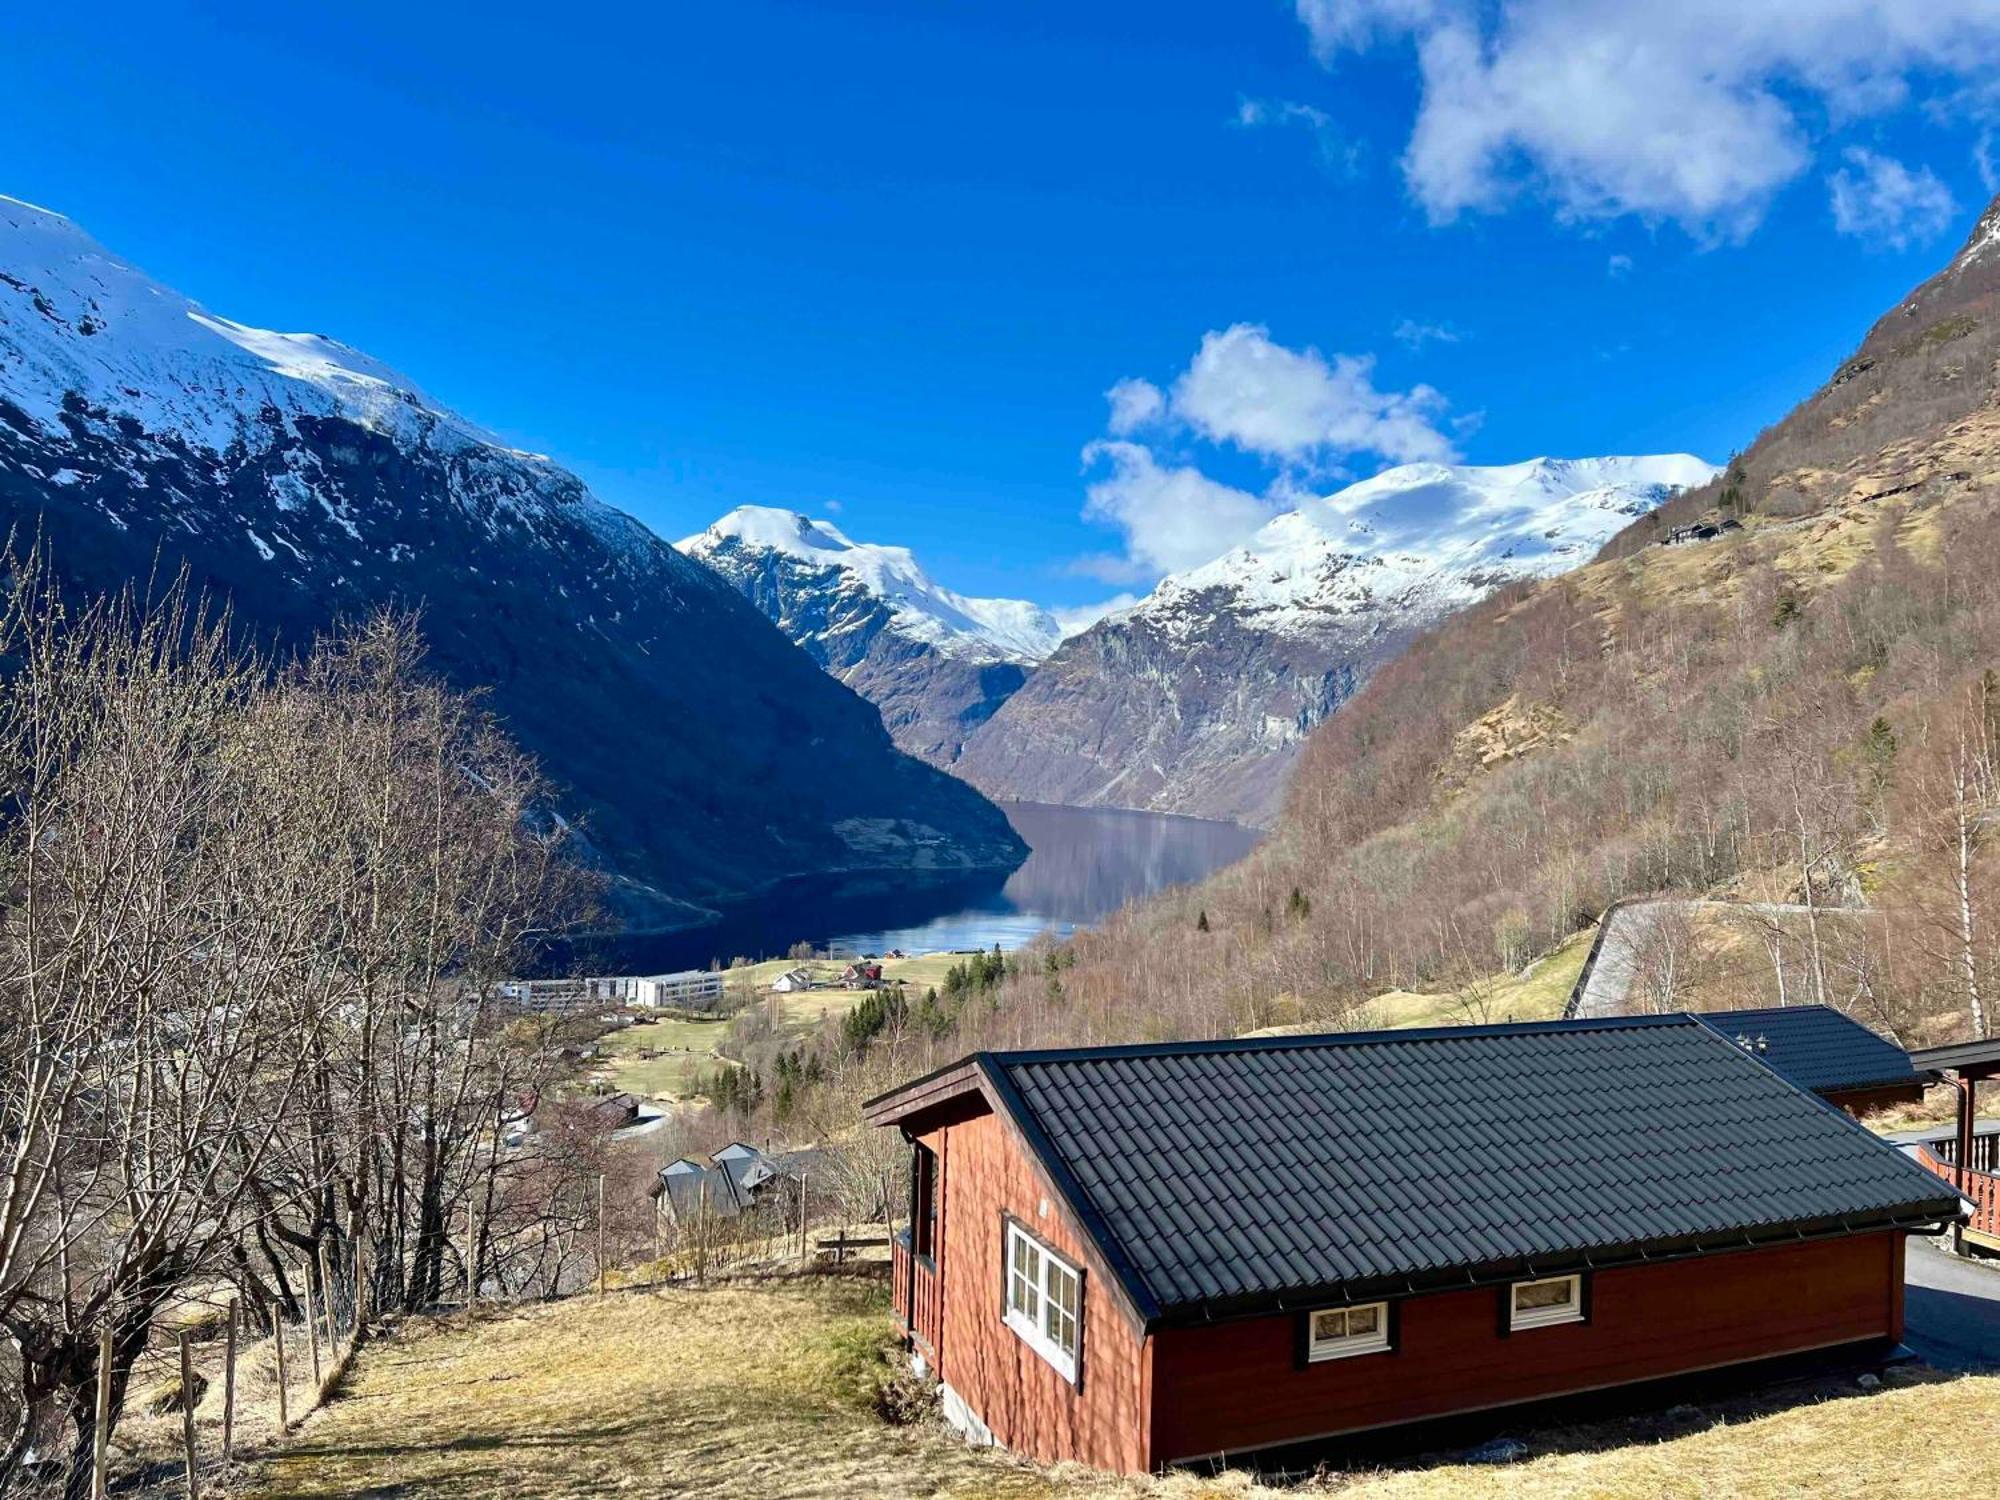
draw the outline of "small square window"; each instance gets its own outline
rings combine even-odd
[[[1373,1303],[1344,1308],[1321,1309],[1310,1314],[1308,1360],[1312,1362],[1385,1351],[1389,1348],[1386,1303]]]
[[[1583,1320],[1580,1275],[1571,1275],[1513,1284],[1509,1289],[1509,1328],[1525,1329]]]
[[[1006,1274],[1004,1322],[1067,1380],[1077,1382],[1082,1311],[1081,1271],[1038,1242],[1016,1223],[1005,1222]]]

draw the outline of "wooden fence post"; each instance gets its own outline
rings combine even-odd
[[[476,1304],[478,1293],[477,1245],[474,1202],[469,1194],[466,1209],[466,1221],[464,1259],[466,1286],[466,1305],[469,1310]]]
[[[199,1500],[199,1483],[196,1466],[195,1397],[190,1334],[183,1330],[178,1336],[179,1367],[181,1384],[180,1399],[182,1418],[186,1489],[188,1500]]]
[[[105,1500],[108,1486],[108,1476],[111,1392],[114,1354],[113,1330],[108,1325],[100,1332],[95,1407],[95,1427],[93,1437],[93,1500]]]
[[[809,1172],[802,1172],[800,1180],[799,1209],[799,1263],[802,1270],[808,1262],[809,1184]]]
[[[597,1293],[600,1297],[605,1294],[607,1283],[607,1268],[605,1256],[605,1174],[598,1173],[596,1187],[597,1209],[596,1218],[596,1246],[598,1273]]]
[[[288,1381],[282,1305],[273,1305],[273,1332],[276,1372],[278,1417],[281,1435],[289,1433],[290,1427],[288,1412]]]
[[[231,1463],[233,1455],[233,1432],[240,1311],[240,1300],[233,1298],[230,1304],[225,1343],[223,1416],[222,1421],[222,1454],[225,1471]]]
[[[338,1325],[336,1289],[331,1272],[331,1262],[326,1243],[323,1239],[318,1248],[317,1257],[320,1271],[323,1306],[322,1311],[329,1362],[337,1360],[338,1342],[337,1331]]]
[[[309,1263],[304,1285],[305,1309],[311,1359],[312,1395],[308,1409],[317,1402],[322,1373],[319,1318],[312,1283],[311,1267]]]
[[[362,1237],[357,1229],[353,1243],[353,1275],[354,1279],[352,1340],[357,1343],[365,1315],[365,1290],[367,1283]]]

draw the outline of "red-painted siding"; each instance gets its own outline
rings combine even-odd
[[[1399,1339],[1394,1351],[1295,1368],[1293,1317],[1270,1317],[1155,1334],[1153,1462],[1164,1463],[1642,1380],[1791,1352],[1901,1334],[1903,1236],[1881,1233],[1594,1273],[1588,1322],[1500,1333],[1499,1290],[1484,1288],[1409,1298],[1399,1308]]]
[[[938,1272],[943,1302],[931,1361],[940,1378],[963,1397],[1005,1447],[1042,1460],[1072,1459],[1114,1470],[1139,1471],[1150,1466],[1146,1349],[1111,1288],[1089,1263],[1083,1241],[1007,1123],[988,1112],[918,1135],[939,1155],[941,1191]],[[1072,1386],[1004,1324],[1001,1301],[1003,1214],[1011,1214],[1066,1258],[1084,1267],[1080,1384]]]
[[[1430,1294],[1401,1302],[1394,1351],[1296,1368],[1292,1314],[1141,1334],[1009,1121],[962,1107],[915,1135],[939,1155],[939,1212],[934,1276],[919,1274],[916,1321],[926,1359],[1005,1446],[1030,1456],[1132,1472],[1175,1462],[1621,1384],[1839,1344],[1902,1336],[1903,1235],[1889,1232],[1595,1272],[1591,1279],[1588,1322],[1501,1334],[1498,1287]],[[1080,1385],[1071,1386],[1003,1323],[1001,1299],[1004,1215],[1012,1215],[1085,1272]],[[894,1278],[900,1314],[911,1290],[906,1260]]]

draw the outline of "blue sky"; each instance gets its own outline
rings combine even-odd
[[[858,538],[908,543],[952,587],[1082,605],[1226,543],[1295,489],[1328,487],[1401,458],[1691,450],[1720,461],[1812,388],[1898,295],[1941,263],[1989,197],[2000,24],[1990,0],[1685,0],[1667,15],[1600,0],[1347,0],[950,4],[935,0],[554,8],[497,3],[463,14],[355,0],[338,7],[96,6],[0,19],[0,127],[9,146],[2,190],[68,213],[115,250],[227,317],[336,336],[400,367],[435,395],[520,444],[553,454],[670,538],[742,502],[829,512]],[[1133,399],[1115,433],[1104,393],[1122,379]]]

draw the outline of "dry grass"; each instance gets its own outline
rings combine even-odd
[[[933,1425],[889,1426],[876,1409],[893,1376],[893,1332],[879,1283],[807,1279],[635,1293],[411,1325],[366,1349],[340,1400],[310,1419],[286,1451],[263,1464],[252,1491],[271,1500],[313,1497],[591,1497],[614,1493],[756,1497],[1109,1497],[1160,1500],[1336,1493],[1350,1500],[1585,1500],[1776,1500],[1780,1497],[1911,1497],[1989,1492],[2000,1458],[2000,1379],[1905,1376],[1881,1390],[1749,1416],[1679,1407],[1662,1418],[1526,1434],[1541,1457],[1502,1468],[1451,1466],[1320,1477],[1292,1490],[1271,1489],[1244,1475],[1127,1480],[1068,1465],[1048,1468],[965,1447]]]
[[[695,1077],[722,1064],[715,1049],[727,1034],[728,1021],[661,1020],[649,1025],[630,1026],[602,1037],[603,1066],[618,1088],[650,1098],[673,1100],[692,1097]],[[639,1055],[648,1049],[659,1054],[650,1058]]]

